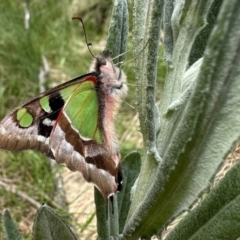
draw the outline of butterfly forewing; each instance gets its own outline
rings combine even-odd
[[[80,87],[79,87],[73,92],[68,100],[65,105],[63,110],[63,114],[68,118],[71,125],[73,129],[79,133],[81,138],[85,140],[90,140],[94,139],[100,144],[102,143],[102,139],[100,134],[99,125],[99,103],[94,83],[90,81],[87,81],[82,83]]]

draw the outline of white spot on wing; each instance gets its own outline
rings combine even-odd
[[[44,136],[40,135],[38,135],[37,138],[38,141],[41,142],[45,142],[46,138]]]
[[[55,149],[51,148],[51,150],[53,154],[54,157],[56,153]]]
[[[0,133],[4,135],[7,133],[6,129],[3,127],[0,128]]]
[[[48,119],[50,118],[45,118],[42,122],[44,125],[49,126],[54,126],[55,122],[55,121]]]
[[[47,145],[49,144],[49,137],[47,138],[41,135],[38,135],[37,137],[37,141],[38,141]],[[31,137],[30,136],[29,141],[31,141]]]

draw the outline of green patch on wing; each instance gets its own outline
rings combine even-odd
[[[63,98],[64,102],[66,102],[69,97],[79,85],[79,83],[78,83],[61,90],[59,93],[60,93],[62,98]],[[50,113],[51,113],[52,110],[50,106],[50,100],[51,96],[47,95],[43,97],[39,100],[40,105],[45,112]]]
[[[20,126],[21,127],[26,128],[31,126],[33,122],[33,116],[28,112],[26,108],[22,108],[18,110],[17,113],[17,119]]]
[[[39,101],[41,106],[45,112],[50,113],[51,112],[51,108],[49,104],[49,96],[44,96],[44,97],[39,100],[41,101]]]
[[[85,140],[90,140],[94,139],[97,143],[102,144],[102,136],[99,128],[98,127],[98,122],[99,104],[97,94],[95,88],[95,84],[90,81],[84,82],[76,88],[76,86],[70,97],[67,102],[66,106],[64,110],[67,115],[71,121],[72,126],[79,131],[80,136]],[[61,94],[65,95],[69,89],[61,90]],[[62,93],[64,91],[66,93]]]
[[[75,89],[77,89],[79,85],[79,83],[77,84],[75,84],[66,88],[61,90],[60,93],[62,97],[64,100],[65,101],[67,101],[70,95],[74,93]]]

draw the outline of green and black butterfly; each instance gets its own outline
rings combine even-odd
[[[0,123],[0,148],[10,150],[22,150],[31,149],[39,151],[61,164],[65,164],[70,170],[81,172],[86,181],[94,183],[103,196],[106,202],[110,196],[116,193],[121,187],[122,178],[119,164],[120,158],[117,141],[114,130],[114,117],[119,105],[127,93],[126,78],[124,72],[112,63],[109,53],[105,51],[96,58],[93,63],[89,73],[83,76],[76,78],[47,91],[19,106],[6,116]]]

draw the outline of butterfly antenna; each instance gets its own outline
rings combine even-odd
[[[76,19],[79,20],[81,23],[83,28],[85,40],[87,46],[89,51],[93,58],[94,57],[96,60],[97,58],[92,52],[89,46],[93,45],[91,44],[93,43],[88,42],[86,33],[85,26],[82,19],[79,15],[77,15],[71,18],[74,20]]]
[[[130,107],[130,108],[135,110],[136,108],[127,102],[125,101],[123,101],[124,103]]]
[[[120,57],[121,56],[122,56],[131,51],[133,50],[131,49],[128,50],[118,55],[111,59],[114,60]]]
[[[119,66],[120,68],[125,65],[131,62],[137,58],[138,56],[139,58],[139,56],[143,51],[144,53],[144,51],[147,46],[149,42],[149,39],[148,39],[144,46],[141,50],[136,56],[129,60],[124,62],[120,62],[119,64],[121,64]],[[140,42],[143,40],[140,40],[139,45],[140,43]],[[127,52],[130,51],[129,49]],[[121,53],[120,57],[122,55]]]

